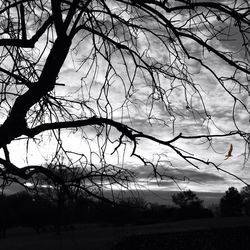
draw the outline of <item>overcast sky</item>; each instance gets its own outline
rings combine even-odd
[[[220,86],[214,77],[194,60],[185,60],[192,74],[194,82],[198,85],[208,114],[212,115],[212,119],[206,118],[198,94],[192,95],[192,89],[188,89],[195,112],[191,112],[186,106],[184,100],[184,93],[181,88],[176,87],[170,97],[170,104],[169,109],[182,116],[177,116],[173,127],[173,117],[166,112],[162,104],[155,101],[151,115],[161,121],[153,120],[149,124],[148,119],[149,110],[152,106],[152,102],[148,99],[149,87],[140,73],[136,76],[131,103],[127,103],[126,107],[120,108],[125,99],[125,87],[129,86],[121,59],[118,54],[112,58],[112,62],[118,71],[125,84],[117,77],[113,77],[109,92],[108,99],[113,108],[113,118],[119,120],[123,117],[123,121],[128,125],[138,130],[152,135],[163,140],[169,140],[181,132],[185,135],[207,134],[208,130],[212,134],[218,134],[235,130],[232,118],[233,101],[231,96]],[[178,190],[178,184],[182,188],[197,191],[218,192],[225,191],[229,186],[242,187],[243,183],[236,179],[217,170],[212,166],[205,166],[199,165],[199,170],[189,165],[184,161],[169,148],[146,140],[141,140],[138,146],[138,152],[154,161],[159,161],[159,170],[163,165],[167,175],[177,177],[177,184],[170,179],[158,182],[153,178],[148,178],[153,169],[144,166],[136,157],[130,157],[132,147],[129,143],[123,156],[123,147],[121,147],[119,158],[110,154],[116,145],[109,145],[106,154],[107,159],[114,164],[119,163],[136,172],[139,178],[139,186],[148,187],[154,190]],[[212,147],[202,140],[178,140],[175,145],[195,156],[207,161],[213,161],[222,168],[242,178],[250,184],[249,163],[244,164],[244,142],[240,137],[234,137],[217,139],[213,141]],[[94,105],[94,100],[99,94],[103,85],[107,65],[99,58],[98,73],[92,84],[83,85],[83,91],[79,91],[82,77],[87,68],[78,69],[82,59],[92,47],[86,40],[84,44],[80,44],[77,51],[68,56],[59,76],[59,82],[65,83],[65,86],[56,86],[55,94],[77,98],[85,98],[90,101],[89,105]],[[36,144],[31,140],[25,146],[22,141],[17,141],[11,144],[13,162],[19,165],[32,164],[44,164],[51,156],[55,150],[55,143],[44,133],[42,143]],[[184,41],[186,46],[192,55],[205,60],[206,64],[212,67],[217,74],[223,76],[230,76],[232,71],[230,67],[210,53],[204,52],[192,42]],[[211,45],[225,52],[229,50],[239,51],[242,40],[232,26],[229,31],[235,36],[230,40],[226,37],[222,37],[221,41],[211,40]],[[65,131],[64,136],[66,138],[64,146],[70,150],[90,154],[89,150],[85,145],[85,141],[82,141],[81,132],[71,133]],[[157,39],[152,38],[148,61],[156,57],[158,61],[172,60]],[[241,106],[237,106],[237,122],[239,127],[246,130],[249,125],[249,115],[243,110]],[[95,130],[91,128],[83,129],[92,140],[91,145],[93,151],[98,150],[95,138]],[[142,52],[148,45],[144,36],[138,36],[138,45]],[[240,97],[244,104],[250,107],[249,96],[243,93]],[[233,157],[224,160],[231,143],[233,144]],[[162,77],[161,81],[164,87],[169,85],[168,79]],[[91,93],[93,104],[88,98],[88,92]],[[234,91],[234,86],[227,85],[229,90]],[[115,137],[119,134],[114,130],[111,135]],[[244,76],[239,75],[239,79],[245,81]],[[214,19],[214,25],[218,25],[218,20]],[[240,51],[239,55],[243,57],[244,53]],[[93,75],[92,71],[90,75],[88,81]],[[105,102],[103,95],[100,99]],[[231,25],[226,22],[225,27]],[[165,127],[162,121],[166,121]],[[25,153],[28,147],[28,154]]]

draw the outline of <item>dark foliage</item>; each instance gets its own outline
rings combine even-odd
[[[225,193],[225,195],[221,198],[220,203],[221,215],[224,216],[238,216],[242,215],[242,205],[243,200],[241,195],[235,187],[230,187]]]
[[[198,209],[184,208],[186,209],[172,207],[168,207],[164,205],[146,203],[144,199],[140,198],[129,198],[121,200],[114,205],[106,202],[103,202],[80,196],[76,199],[65,199],[62,207],[62,203],[58,203],[56,199],[51,199],[51,197],[37,194],[33,195],[26,192],[22,192],[8,196],[2,195],[0,201],[1,229],[4,237],[6,231],[8,228],[18,226],[31,227],[38,233],[46,230],[52,230],[58,233],[66,228],[71,228],[73,224],[86,223],[97,223],[109,225],[128,225],[157,223],[192,218],[212,217],[212,212],[202,207]]]
[[[197,195],[197,194],[190,190],[187,191],[183,191],[172,195],[172,201],[180,208],[176,209],[175,215],[175,219],[180,220],[184,219],[199,218],[204,218],[213,217],[213,213],[210,210],[203,207],[203,200],[199,199]]]
[[[173,195],[172,196],[172,201],[178,206],[183,209],[198,209],[202,208],[202,206],[203,200],[200,200],[195,193],[190,190],[186,191],[185,191],[177,193]]]
[[[244,214],[250,216],[250,186],[247,186],[243,187],[240,193],[242,197],[243,208]]]

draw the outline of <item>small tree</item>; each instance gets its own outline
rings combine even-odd
[[[202,207],[203,200],[199,199],[195,193],[193,191],[189,190],[187,191],[185,191],[177,193],[173,195],[172,196],[172,201],[178,206],[183,209],[188,208],[193,208],[191,209],[198,208],[202,208],[203,206]]]
[[[180,208],[176,210],[176,218],[174,219],[184,219],[199,218],[203,218],[212,217],[213,215],[211,211],[203,207],[203,200],[199,199],[197,195],[197,194],[190,190],[181,192],[178,193],[173,195],[172,198],[173,202]]]
[[[225,193],[225,195],[221,198],[220,203],[220,208],[222,217],[223,216],[240,216],[242,213],[242,202],[243,200],[241,195],[235,187],[230,187]]]
[[[246,186],[242,188],[240,193],[242,198],[242,203],[245,214],[249,216],[250,214],[250,186]]]

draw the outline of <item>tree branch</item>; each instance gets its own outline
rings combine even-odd
[[[52,17],[49,17],[37,31],[35,35],[30,39],[20,39],[6,38],[0,39],[0,46],[10,46],[26,48],[34,48],[35,44],[44,33],[49,26],[50,25],[52,24]]]
[[[129,127],[123,124],[107,118],[99,118],[95,116],[88,119],[75,121],[62,122],[48,123],[40,125],[34,128],[27,129],[24,134],[30,137],[33,137],[38,134],[45,131],[52,130],[67,128],[73,128],[87,126],[95,125],[99,125],[101,126],[107,124],[105,125],[110,125],[114,127],[122,133],[126,135],[129,139],[132,135],[132,131],[135,131]]]
[[[53,18],[55,26],[56,32],[57,32],[57,36],[64,36],[66,31],[64,27],[63,21],[62,18],[61,6],[61,1],[59,0],[51,0],[51,4],[52,8]]]
[[[95,116],[88,119],[75,121],[61,122],[49,123],[43,124],[33,128],[27,129],[25,133],[26,136],[33,137],[38,134],[45,131],[52,130],[81,127],[97,125],[101,126],[105,125],[109,125],[116,128],[119,131],[133,141],[134,141],[138,138],[143,138],[148,139],[157,143],[164,145],[168,145],[168,146],[179,139],[198,139],[207,138],[205,139],[213,138],[217,138],[230,136],[235,135],[241,135],[240,131],[233,131],[226,134],[203,135],[189,136],[183,136],[181,132],[179,135],[172,139],[167,141],[159,139],[155,137],[145,134],[130,127],[122,123],[115,121],[111,119],[98,117]]]
[[[26,26],[25,19],[25,12],[24,7],[22,2],[20,5],[21,24],[22,36],[22,40],[27,40]]]

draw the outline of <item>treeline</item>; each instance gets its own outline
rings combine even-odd
[[[38,194],[30,194],[27,192],[22,192],[7,196],[3,195],[0,196],[0,221],[2,236],[4,237],[7,229],[11,227],[20,226],[31,227],[39,233],[44,230],[52,230],[59,233],[62,229],[73,229],[73,225],[84,223],[99,223],[108,225],[143,224],[172,221],[197,218],[206,218],[216,216],[233,216],[250,215],[250,187],[245,187],[239,192],[236,188],[230,187],[225,193],[216,209],[208,209],[203,206],[203,201],[191,190],[176,193],[172,196],[172,200],[175,206],[167,206],[158,204],[148,203],[142,198],[125,198],[116,202],[116,204],[99,201],[79,195],[77,198],[71,199],[64,195],[54,194],[51,196],[46,196]]]
[[[50,228],[51,230],[60,231],[63,227],[73,225],[79,223],[96,223],[116,225],[133,224],[143,224],[192,218],[213,217],[212,212],[202,206],[202,201],[200,201],[192,191],[187,191],[176,194],[175,201],[179,207],[173,207],[157,204],[147,203],[142,197],[126,198],[121,199],[114,203],[110,203],[96,200],[79,195],[77,198],[71,199],[64,195],[58,195],[58,193],[49,196],[39,195],[40,194],[33,195],[26,192],[22,192],[7,196],[4,195],[0,196],[0,222],[3,231],[10,227],[21,226],[26,226],[33,227],[38,233],[42,230]],[[185,203],[182,199],[181,194],[184,194]]]

